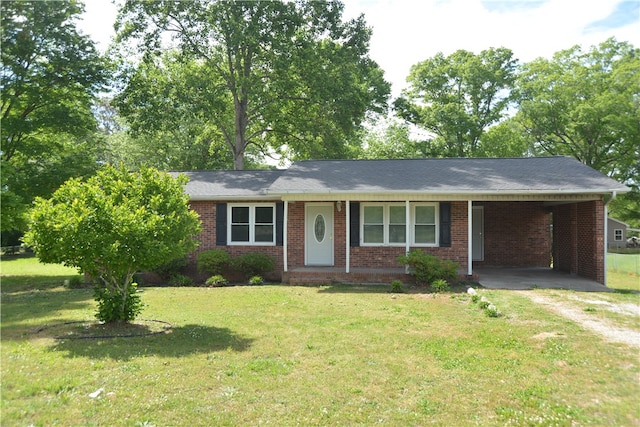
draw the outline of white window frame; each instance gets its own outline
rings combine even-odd
[[[227,220],[227,244],[231,246],[276,246],[276,236],[277,232],[276,227],[276,203],[228,203]],[[257,207],[270,207],[272,210],[272,223],[263,225],[272,225],[273,229],[272,240],[267,242],[262,241],[258,242],[255,241],[255,230],[256,224],[255,220],[256,216],[255,213]],[[233,213],[233,208],[249,208],[249,241],[236,242],[232,240]]]
[[[397,206],[406,208],[406,203],[388,202],[362,202],[360,212],[360,246],[367,247],[403,247],[407,246],[407,242],[389,242],[390,214],[390,206]],[[410,220],[409,224],[405,224],[405,227],[410,227],[410,246],[417,247],[439,247],[439,203],[421,203],[411,203],[409,206],[410,216]],[[415,229],[416,221],[415,208],[418,206],[433,206],[435,209],[435,243],[415,243]],[[364,227],[365,229],[364,212],[366,207],[383,207],[383,243],[369,243],[365,242]]]
[[[413,203],[410,205],[411,215],[411,246],[420,247],[438,247],[440,238],[439,237],[439,225],[440,221],[439,216],[439,203],[431,202],[433,203]],[[432,243],[417,243],[415,234],[416,220],[416,207],[422,207],[425,206],[430,206],[434,207],[435,235],[435,241]]]
[[[402,247],[406,246],[406,242],[396,243],[390,243],[389,240],[390,212],[390,206],[397,206],[405,208],[405,204],[401,203],[384,203],[368,202],[361,204],[360,215],[360,245],[363,246],[377,247],[386,246]],[[382,224],[383,228],[383,243],[365,243],[364,226],[365,228],[364,216],[366,207],[383,207],[383,220]],[[405,234],[406,236],[406,229]]]
[[[614,229],[614,241],[623,241],[623,229]]]

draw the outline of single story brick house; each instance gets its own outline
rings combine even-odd
[[[458,263],[463,275],[473,276],[475,267],[551,267],[605,283],[607,203],[628,188],[572,158],[566,157],[536,157],[532,158],[458,158],[390,160],[332,160],[296,162],[285,170],[221,171],[183,172],[191,178],[186,187],[192,209],[199,213],[203,226],[198,251],[219,248],[227,250],[232,256],[248,252],[263,252],[276,258],[276,270],[272,279],[290,283],[370,282],[387,283],[397,278],[409,283],[410,278],[396,260],[399,255],[415,248]]]

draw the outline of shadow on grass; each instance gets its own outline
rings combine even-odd
[[[129,338],[92,339],[60,339],[50,346],[52,350],[66,353],[66,358],[85,357],[96,359],[111,359],[121,361],[147,355],[178,358],[200,353],[205,354],[214,352],[227,351],[241,352],[249,349],[254,340],[237,334],[227,328],[199,325],[186,325],[179,327],[174,327],[166,333],[148,336]]]
[[[64,286],[64,280],[69,278],[72,275],[67,276],[51,275],[52,276],[32,275],[33,276],[2,276],[0,280],[2,284],[2,293],[3,295],[21,292],[35,291],[37,290],[41,291],[48,290]]]
[[[51,289],[38,289],[26,291],[2,292],[1,326],[2,330],[1,340],[25,339],[30,330],[44,326],[45,320],[40,325],[36,324],[43,319],[54,317],[60,318],[61,312],[80,310],[92,310],[93,304],[93,290],[67,290],[59,287]]]

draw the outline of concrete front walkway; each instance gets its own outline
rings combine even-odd
[[[473,270],[477,274],[479,283],[486,288],[491,289],[501,289],[524,290],[539,288],[546,289],[566,289],[579,291],[598,292],[609,292],[612,290],[592,280],[579,276],[547,268],[482,268]]]

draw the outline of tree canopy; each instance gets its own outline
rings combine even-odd
[[[525,128],[529,138],[534,142],[534,153],[548,155],[568,155],[630,186],[633,191],[614,200],[610,211],[619,218],[634,225],[640,225],[640,70],[640,50],[628,43],[609,39],[586,51],[577,46],[556,53],[551,60],[541,58],[524,65],[519,81],[520,100],[517,119]]]
[[[237,2],[197,0],[186,2],[142,2],[130,0],[120,10],[117,24],[119,41],[138,40],[143,56],[127,80],[126,88],[117,99],[117,105],[134,132],[157,130],[158,114],[171,115],[170,127],[178,120],[191,124],[201,138],[205,147],[214,152],[222,143],[231,152],[235,169],[244,169],[244,154],[251,147],[262,153],[273,152],[290,159],[344,157],[368,112],[385,110],[390,87],[383,77],[383,72],[368,56],[370,33],[362,16],[346,22],[342,21],[343,4],[337,1],[259,2]],[[175,50],[172,55],[156,55],[164,50],[162,43],[167,34],[171,35]],[[157,82],[168,91],[154,91]],[[180,95],[170,89],[180,87]]]
[[[476,54],[461,49],[446,57],[441,52],[434,57],[413,65],[407,79],[409,86],[395,102],[395,108],[399,116],[411,123],[434,134],[435,138],[430,143],[429,156],[456,157],[469,157],[478,156],[480,152],[490,152],[487,146],[480,150],[481,139],[485,130],[502,119],[510,102],[517,71],[517,61],[510,50],[505,48],[492,48]]]
[[[74,0],[54,2],[4,1],[0,3],[1,19],[2,70],[0,80],[2,126],[0,132],[2,172],[2,203],[9,202],[15,209],[2,211],[2,231],[21,226],[20,215],[35,196],[47,196],[69,177],[94,172],[96,165],[95,136],[96,124],[91,108],[94,94],[101,89],[107,75],[107,64],[96,51],[90,37],[79,34],[74,23],[83,10],[82,4]]]
[[[520,96],[518,118],[534,141],[536,152],[548,155],[565,155],[572,156],[595,169],[624,181],[637,174],[640,152],[640,50],[627,43],[610,39],[586,51],[578,46],[556,53],[551,61],[541,58],[524,65],[518,84]]]

